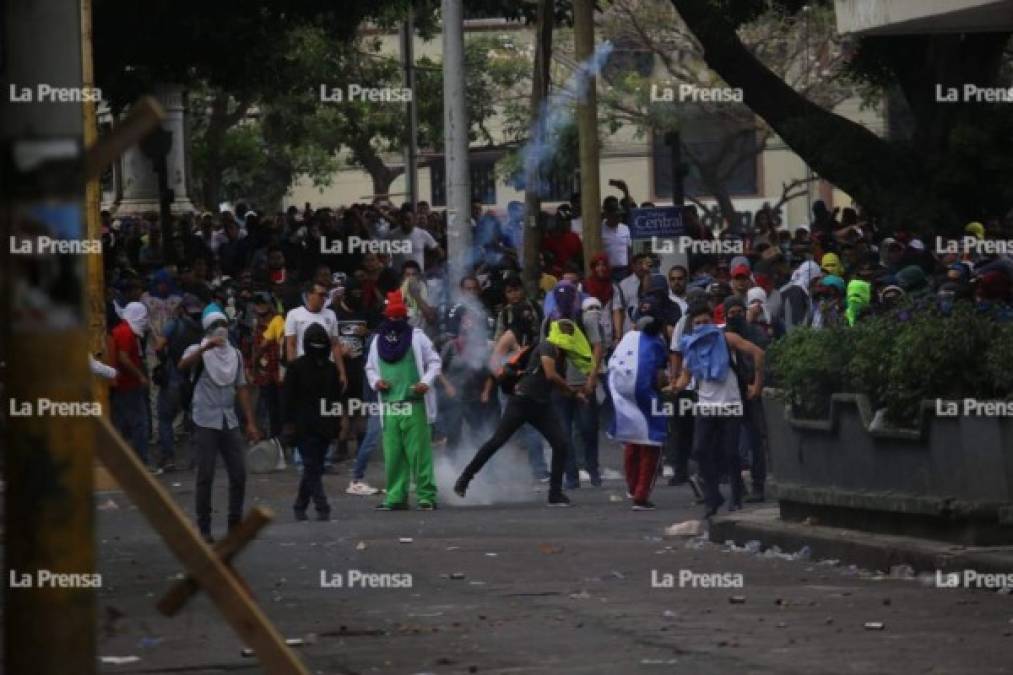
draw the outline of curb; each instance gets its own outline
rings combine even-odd
[[[873,570],[889,571],[892,566],[905,564],[911,566],[916,572],[955,571],[966,569],[992,573],[1013,573],[1013,546],[981,547],[966,546],[912,537],[872,533],[848,529],[782,521],[779,516],[779,508],[760,509],[712,518],[709,530],[710,541],[721,544],[730,539],[740,546],[751,540],[759,540],[765,548],[775,545],[784,551],[797,551],[803,546],[810,546],[813,559],[837,559],[845,563]]]

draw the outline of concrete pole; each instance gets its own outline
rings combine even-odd
[[[4,672],[43,675],[97,672],[95,589],[38,586],[40,572],[91,575],[95,572],[94,512],[92,490],[95,420],[86,414],[94,410],[87,358],[89,348],[85,296],[85,256],[101,253],[61,254],[38,250],[41,235],[72,241],[87,238],[82,167],[83,119],[81,103],[40,98],[40,86],[82,90],[82,8],[78,1],[36,0],[4,3],[0,41],[4,45],[0,77],[0,94],[8,99],[0,109],[0,184],[3,188],[0,206],[3,252],[0,268],[0,314],[3,318],[0,358],[6,365],[0,376],[5,410],[5,572]],[[39,414],[41,398],[79,404],[73,414]],[[16,253],[8,243],[11,237],[34,246],[34,253]],[[32,92],[29,100],[11,101],[11,87]],[[9,582],[29,577],[36,582],[30,587]],[[9,406],[17,406],[21,414],[8,416]]]
[[[601,211],[597,122],[596,78],[590,78],[586,98],[577,105],[577,119],[579,139],[579,154],[581,178],[581,208],[585,275],[591,275],[590,262],[595,254],[602,252],[601,233]],[[575,56],[578,62],[586,62],[594,52],[593,0],[573,0]]]
[[[523,256],[524,262],[522,277],[529,297],[537,297],[540,278],[539,252],[541,248],[542,231],[539,226],[539,217],[541,209],[541,201],[539,191],[542,180],[542,174],[538,167],[530,167],[526,180],[525,201],[526,218],[523,245]],[[530,117],[532,134],[540,133],[537,127],[541,114],[542,104],[548,93],[552,48],[553,26],[553,0],[539,0],[537,16]]]
[[[444,142],[447,208],[448,246],[448,262],[451,288],[456,289],[461,277],[466,274],[472,260],[472,233],[470,223],[470,209],[471,193],[468,154],[468,123],[465,95],[464,48],[462,0],[442,0],[443,39],[444,109]]]
[[[401,35],[401,54],[403,65],[403,86],[411,92],[411,99],[406,104],[407,137],[404,151],[406,191],[409,200],[413,207],[417,205],[419,198],[417,175],[417,142],[418,130],[417,103],[415,99],[414,30],[414,17],[413,8],[409,6],[406,19],[402,26]]]

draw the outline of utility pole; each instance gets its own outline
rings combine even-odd
[[[403,85],[412,95],[406,104],[407,136],[404,152],[406,191],[410,202],[415,208],[419,199],[417,176],[417,143],[418,129],[417,106],[415,99],[414,31],[414,9],[409,5],[406,18],[402,25],[401,34],[401,54],[403,65]]]
[[[596,78],[589,78],[586,97],[577,104],[577,119],[579,139],[579,156],[581,179],[581,211],[583,228],[583,245],[586,276],[591,274],[590,264],[593,256],[602,251],[601,234],[601,211],[597,125],[597,111]],[[573,0],[575,57],[579,63],[586,63],[594,51],[593,0]]]
[[[77,254],[40,250],[41,236],[77,242],[89,237],[85,213],[84,128],[81,103],[38,99],[40,85],[83,90],[82,6],[65,0],[3,3],[0,69],[0,89],[6,97],[13,87],[30,89],[33,95],[20,103],[8,99],[0,109],[0,222],[3,228],[0,297],[4,336],[0,342],[4,407],[18,405],[20,414],[7,417],[5,427],[5,579],[39,578],[41,572],[93,575],[95,569],[94,509],[92,491],[95,418],[83,413],[94,410],[87,356],[90,348],[87,318],[85,258],[101,252]],[[5,583],[4,672],[44,675],[96,672],[96,601],[94,588],[26,587]],[[77,414],[40,415],[40,399],[77,404]],[[11,238],[34,247],[33,252],[14,252]],[[41,635],[50,648],[40,647]]]
[[[530,134],[541,136],[545,133],[542,108],[549,91],[554,16],[553,12],[554,0],[539,0],[537,16],[530,116]],[[525,186],[525,230],[523,244],[523,281],[529,297],[537,297],[540,276],[539,253],[541,246],[542,230],[540,226],[541,205],[540,192],[544,177],[538,165],[526,166]]]
[[[468,156],[468,123],[465,95],[464,48],[464,33],[462,0],[442,0],[444,79],[444,145],[447,207],[448,255],[451,288],[455,289],[472,261],[472,233],[470,223],[470,207],[471,195]]]

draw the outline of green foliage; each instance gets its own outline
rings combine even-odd
[[[783,388],[796,416],[810,418],[825,417],[829,411],[830,394],[841,390],[847,361],[846,336],[843,329],[815,330],[801,328],[793,331],[772,345],[768,353],[771,371],[775,374],[778,387]]]
[[[956,303],[951,315],[944,316],[931,309],[914,312],[903,311],[893,315],[863,318],[854,327],[828,331],[798,329],[774,344],[769,351],[770,369],[800,417],[819,417],[827,415],[830,394],[837,392],[863,393],[869,397],[875,409],[886,408],[886,418],[894,424],[908,425],[917,417],[923,399],[1004,398],[1013,394],[1013,325],[997,323],[992,315],[978,311],[971,303]]]

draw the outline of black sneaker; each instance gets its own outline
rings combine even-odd
[[[559,493],[557,494],[550,494],[548,498],[548,506],[553,507],[569,507],[572,505],[570,500],[564,493]]]
[[[672,486],[679,486],[687,484],[689,482],[689,478],[684,474],[677,473],[668,479],[667,485]]]
[[[308,520],[307,513],[305,509],[298,509],[293,509],[294,516],[296,521],[304,521]]]
[[[464,498],[466,494],[471,478],[464,474],[461,475],[454,484],[453,490],[459,497]]]
[[[374,510],[383,511],[395,511],[408,510],[408,506],[404,503],[390,505],[385,502],[382,502],[376,506]]]
[[[330,509],[325,511],[317,511],[316,520],[322,522],[330,521],[331,517],[330,516]]]
[[[706,519],[715,516],[720,508],[725,502],[724,498],[721,498],[719,502],[715,506],[710,507],[706,510],[704,518]]]
[[[652,511],[656,509],[655,505],[652,502],[645,500],[641,501],[634,501],[632,508],[633,511]]]

